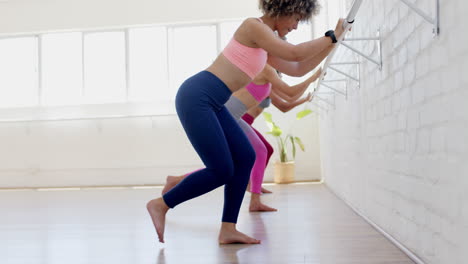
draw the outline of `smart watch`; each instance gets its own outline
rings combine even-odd
[[[326,37],[330,37],[332,39],[332,43],[337,43],[337,40],[335,35],[334,30],[330,30],[326,32],[325,35]]]

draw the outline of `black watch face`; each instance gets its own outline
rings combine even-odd
[[[332,39],[332,43],[336,43],[337,41],[336,37],[334,35],[334,31],[332,30],[330,30],[326,32],[325,35],[326,36],[331,38]]]

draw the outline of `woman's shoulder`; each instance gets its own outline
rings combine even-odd
[[[256,45],[254,40],[256,36],[261,35],[262,30],[265,30],[265,25],[256,18],[254,17],[249,17],[251,18],[246,18],[240,25],[234,34],[235,39],[241,43],[248,46],[253,47]]]
[[[241,27],[248,27],[257,28],[261,28],[265,26],[261,20],[259,18],[255,17],[250,17],[245,19],[244,19],[240,26]]]

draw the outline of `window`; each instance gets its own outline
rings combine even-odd
[[[0,107],[23,107],[36,105],[38,102],[38,41],[36,37],[24,37],[20,38],[0,39]]]
[[[73,33],[64,33],[46,34],[41,36],[41,72],[42,76],[41,93],[41,104],[46,106],[59,105],[65,105],[78,104],[82,102],[82,94],[83,84],[82,80],[83,76],[82,67],[82,33],[75,32]]]
[[[242,22],[243,21],[233,21],[231,22],[224,22],[220,23],[219,28],[220,26],[220,33],[219,31],[220,37],[220,49],[222,50],[228,43],[233,36],[235,32]]]
[[[86,103],[109,103],[124,102],[126,99],[126,73],[125,40],[125,36],[124,32],[102,32],[98,33],[88,33],[84,35],[84,94]]]
[[[170,96],[172,93],[168,92],[169,88],[168,72],[167,41],[166,27],[152,27],[148,28],[129,29],[129,94],[128,101],[166,101],[171,100]]]
[[[297,30],[294,30],[288,34],[287,35],[287,41],[293,44],[297,44],[312,40],[312,33],[311,24],[306,22],[304,22],[299,24]]]
[[[293,44],[297,44],[312,40],[312,31],[311,24],[309,23],[301,23],[298,25],[298,29],[291,32],[285,37],[287,37],[287,41]],[[305,80],[311,74],[307,74],[307,76],[301,77],[293,77],[283,74],[282,77],[283,80],[290,85],[294,85],[299,83]],[[310,87],[311,88],[313,87],[313,83]]]
[[[78,118],[82,115],[88,117],[102,116],[110,112],[117,112],[122,115],[131,114],[174,113],[174,101],[177,90],[184,80],[209,66],[233,36],[242,20],[192,25],[173,25],[133,28],[99,32],[80,32],[50,33],[33,36],[15,37],[0,39],[0,108],[77,105],[73,108],[68,108],[72,114],[65,114],[64,108],[57,108],[57,113],[45,108],[41,109],[33,108],[29,109],[33,120],[39,116],[48,116],[45,118]],[[295,44],[311,39],[311,24],[301,24],[298,29],[288,34],[288,41]],[[89,107],[83,112],[82,104],[109,104],[101,107]],[[285,81],[295,84],[302,79],[285,77]],[[42,115],[37,111],[43,111],[48,113]]]
[[[169,31],[170,43],[169,51],[171,60],[170,63],[170,73],[172,93],[167,95],[170,98],[174,98],[177,90],[184,80],[209,66],[213,62],[217,55],[217,51],[216,26],[212,25],[207,26],[187,27],[177,27],[173,28]]]

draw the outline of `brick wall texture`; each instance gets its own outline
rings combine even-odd
[[[426,263],[468,263],[468,53],[468,27],[463,19],[468,15],[468,0],[440,0],[440,36],[433,37],[433,26],[399,0],[364,0],[349,37],[374,37],[379,28],[381,33],[383,69],[360,57],[359,76],[361,82],[347,81],[348,96],[335,95],[335,108],[324,104],[330,110],[320,112],[320,124],[322,175],[328,187],[411,251]],[[354,41],[349,44],[378,59],[376,44],[368,41]],[[435,17],[435,0],[411,0],[423,11]],[[349,61],[357,58],[347,52],[338,53],[333,61]],[[320,91],[329,91],[321,86]]]

